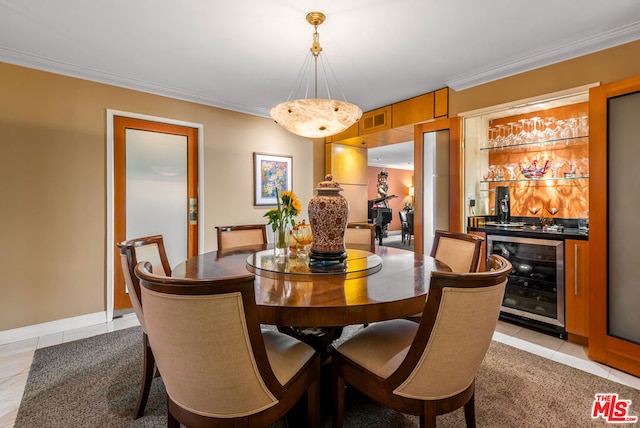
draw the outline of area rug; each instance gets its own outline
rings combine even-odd
[[[142,367],[141,328],[135,327],[36,351],[15,425],[16,428],[48,427],[155,427],[166,426],[166,394],[160,377],[155,377],[144,416],[137,420],[133,419]],[[602,393],[616,393],[620,399],[631,400],[628,414],[640,416],[640,391],[537,356],[497,342],[492,343],[477,377],[476,400],[477,427],[580,427],[611,426],[601,418],[594,420],[590,416],[595,394]],[[381,407],[356,391],[347,388],[345,427],[397,427],[418,427],[418,418]],[[462,409],[437,417],[438,428],[465,427]],[[323,388],[322,428],[331,427],[329,391]],[[299,419],[290,418],[289,427],[305,426]],[[618,424],[614,425],[640,427],[640,422],[636,424]],[[328,381],[328,369],[322,373]]]
[[[414,251],[414,243],[415,239],[411,238],[411,242],[409,245],[408,238],[406,243],[403,243],[402,240],[401,235],[397,234],[391,234],[387,237],[383,237],[382,246],[397,248],[412,251]],[[378,243],[377,239],[375,243]]]

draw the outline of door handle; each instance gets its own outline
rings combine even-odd
[[[189,225],[193,225],[197,224],[197,198],[190,198],[189,201]]]
[[[577,296],[578,294],[578,270],[579,250],[579,246],[576,244],[574,244],[574,295]]]

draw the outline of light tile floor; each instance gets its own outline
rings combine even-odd
[[[112,322],[40,337],[0,346],[0,428],[13,427],[25,386],[34,353],[38,349],[139,325],[134,314],[127,314]],[[640,390],[640,378],[638,378],[588,359],[586,348],[561,339],[501,321],[499,321],[493,337],[495,340],[544,357]]]

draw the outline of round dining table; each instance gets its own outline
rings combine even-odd
[[[255,295],[260,323],[282,326],[337,327],[408,317],[422,312],[429,287],[431,271],[450,271],[448,266],[428,256],[401,249],[382,246],[355,245],[347,247],[347,258],[344,264],[309,263],[308,257],[296,257],[276,258],[271,245],[259,245],[209,252],[190,258],[174,267],[171,276],[193,278],[220,278],[251,273],[255,274]]]

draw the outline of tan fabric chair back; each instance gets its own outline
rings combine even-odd
[[[362,245],[375,246],[375,225],[366,223],[349,223],[345,232],[345,236],[344,240],[346,245],[348,246],[351,244],[358,245]]]
[[[229,226],[216,227],[218,240],[218,251],[226,249],[245,246],[267,244],[266,229],[266,225],[262,224],[260,225],[251,225]]]
[[[479,289],[460,289],[448,288],[444,290],[437,325],[431,336],[427,348],[420,363],[406,381],[394,392],[405,397],[423,399],[436,399],[449,397],[466,389],[472,382],[491,342],[503,297],[506,281],[498,285]]]
[[[478,236],[468,234],[442,231],[436,231],[436,234],[432,251],[431,256],[449,266],[452,272],[461,273],[476,272],[480,262],[482,238]]]
[[[166,273],[161,259],[159,247],[157,243],[151,243],[151,244],[139,246],[134,248],[136,254],[136,258],[138,262],[147,261],[152,264],[152,269],[154,274],[166,276],[171,274],[171,272]]]
[[[270,365],[258,319],[254,288],[254,276],[249,274],[218,279],[167,278],[150,273],[148,264],[140,263],[135,270],[136,277],[140,278],[142,299],[150,344],[170,399],[180,407],[198,415],[216,418],[234,418],[252,415],[276,405],[282,387]],[[312,356],[314,350],[304,346]]]
[[[151,291],[142,286],[142,294],[149,339],[168,394],[180,406],[200,415],[215,417],[237,417],[252,414],[274,405],[278,402],[262,381],[253,352],[245,322],[241,293],[236,292],[217,295],[176,295]]]

